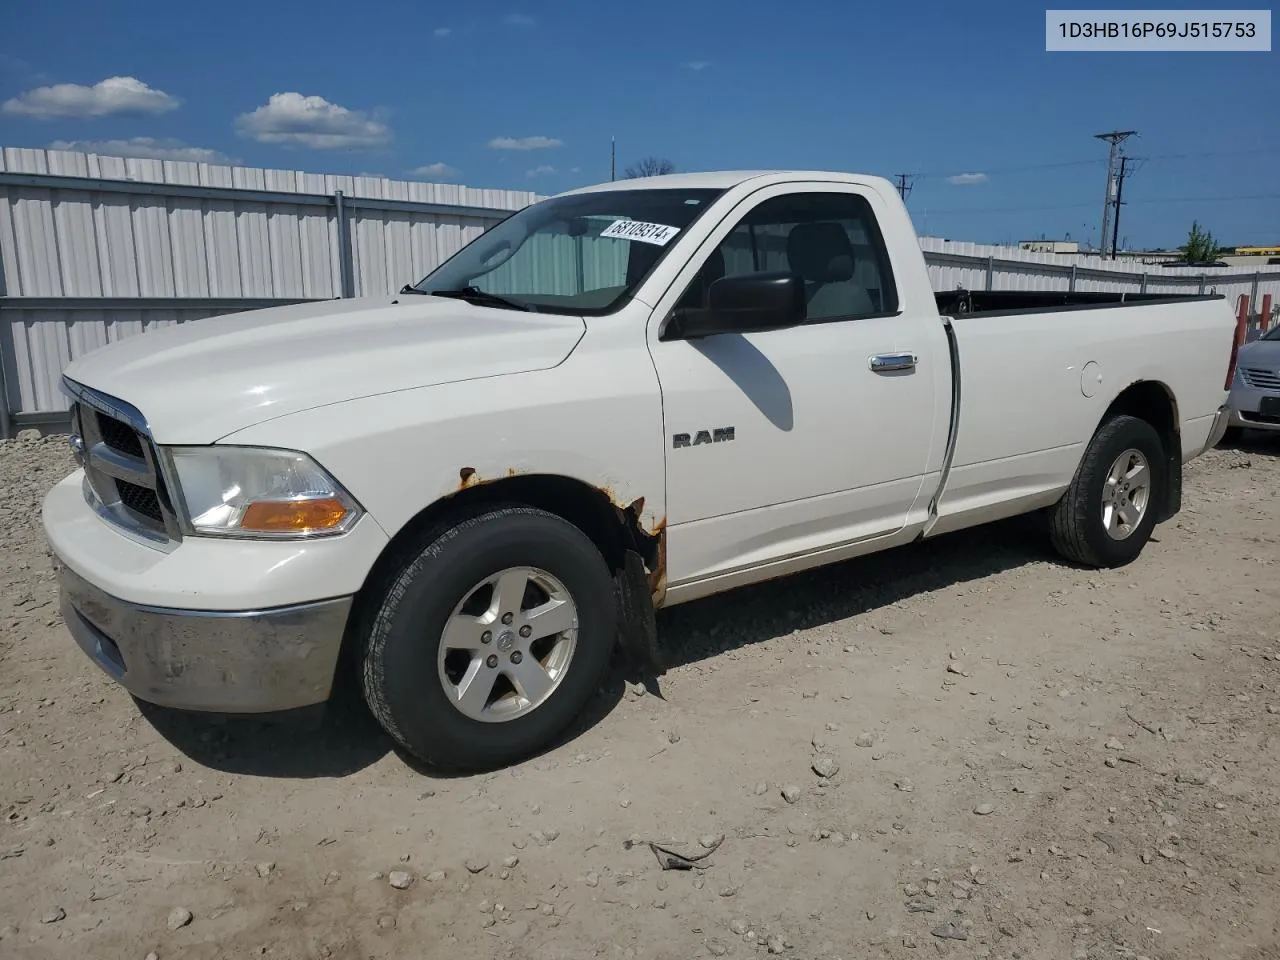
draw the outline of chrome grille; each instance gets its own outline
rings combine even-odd
[[[1242,367],[1241,372],[1242,379],[1250,387],[1265,389],[1280,389],[1280,371],[1260,368]]]
[[[181,539],[180,527],[167,487],[159,455],[142,415],[130,405],[70,381],[63,382],[73,400],[71,445],[85,471],[86,497],[104,518],[126,532],[152,542],[167,543]]]

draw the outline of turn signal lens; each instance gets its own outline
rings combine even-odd
[[[247,532],[278,533],[308,533],[336,529],[340,526],[349,513],[348,509],[341,501],[332,498],[285,501],[259,501],[249,504],[245,510],[239,525],[241,530]]]

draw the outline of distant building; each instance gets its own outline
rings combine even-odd
[[[1220,258],[1232,266],[1244,267],[1255,266],[1268,266],[1280,264],[1280,246],[1237,246],[1230,254],[1224,255]]]
[[[1079,242],[1070,240],[1042,240],[1028,240],[1020,241],[1018,245],[1020,249],[1031,252],[1053,254],[1064,254],[1071,255],[1080,253]]]

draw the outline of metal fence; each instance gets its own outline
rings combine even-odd
[[[71,152],[0,148],[0,437],[21,426],[62,425],[67,403],[57,388],[62,368],[72,359],[99,346],[159,326],[250,309],[307,300],[387,294],[422,276],[502,217],[538,199],[535,193],[180,162],[118,158]],[[1153,267],[1139,273],[1130,265],[921,238],[934,288],[1164,292],[1248,294],[1255,306],[1266,292],[1280,300],[1280,272],[1202,271]],[[595,245],[608,263],[584,263],[582,249],[565,236],[548,245],[548,254],[577,278],[615,271],[617,252]]]

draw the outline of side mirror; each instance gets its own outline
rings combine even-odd
[[[805,283],[798,274],[788,271],[756,273],[722,278],[712,283],[708,292],[708,305],[706,309],[692,309],[679,312],[673,319],[673,328],[668,335],[686,339],[695,339],[717,334],[761,332],[801,325],[806,319]]]

